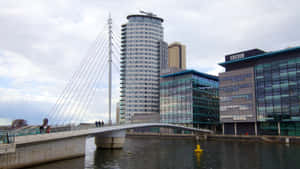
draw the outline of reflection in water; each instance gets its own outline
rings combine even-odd
[[[123,150],[96,150],[93,138],[88,138],[86,145],[86,157],[82,158],[57,162],[32,168],[30,169],[80,169],[84,168],[89,169],[197,169],[280,169],[290,169],[299,168],[300,164],[299,156],[300,156],[300,145],[292,145],[288,146],[280,144],[272,144],[250,143],[239,142],[219,141],[203,141],[199,142],[204,152],[200,154],[194,152],[197,142],[191,139],[171,139],[149,138],[127,138]]]
[[[27,169],[83,169],[85,168],[84,164],[85,158],[83,157],[79,157],[81,158],[77,158],[68,160],[59,161],[51,163],[49,163],[42,165],[37,166]]]
[[[118,149],[116,150],[104,150],[96,149],[94,153],[94,164],[95,168],[116,168],[114,169],[120,168],[118,161],[119,161],[121,156],[122,156],[123,151]]]
[[[196,159],[197,163],[197,167],[200,167],[201,166],[201,162],[200,164],[201,160],[201,157],[203,153],[204,152],[195,152]]]

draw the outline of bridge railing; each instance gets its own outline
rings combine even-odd
[[[0,131],[0,144],[10,144],[15,142],[15,133],[12,131]]]

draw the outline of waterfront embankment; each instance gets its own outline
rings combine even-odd
[[[183,138],[189,138],[203,140],[211,140],[218,141],[216,140],[225,141],[232,141],[251,142],[255,142],[272,143],[293,144],[300,144],[300,136],[281,136],[261,135],[257,136],[249,135],[232,135],[212,134],[205,135],[187,134],[164,133],[144,132],[127,132],[126,136],[129,137],[162,137]]]

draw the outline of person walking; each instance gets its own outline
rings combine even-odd
[[[7,140],[7,144],[9,144],[10,143],[8,131],[6,134]]]
[[[42,134],[44,130],[44,127],[42,126],[40,126],[40,134]]]
[[[50,129],[51,130],[49,125],[48,127],[47,125],[46,132],[46,133],[50,133]]]

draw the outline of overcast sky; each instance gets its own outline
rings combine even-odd
[[[48,113],[66,84],[84,56],[98,33],[102,31],[106,23],[109,11],[113,19],[113,29],[116,34],[120,34],[120,25],[126,22],[126,15],[134,14],[141,10],[153,12],[164,19],[164,40],[169,43],[179,41],[187,46],[187,67],[196,70],[217,75],[224,70],[217,63],[224,61],[224,55],[254,48],[259,48],[267,51],[283,49],[287,47],[300,45],[300,12],[299,7],[300,3],[296,0],[228,0],[224,1],[208,0],[187,0],[183,1],[167,0],[112,0],[108,1],[102,0],[0,0],[0,124],[6,124],[17,118],[23,118],[34,124],[41,123],[44,113]],[[92,107],[87,120],[102,119],[107,119],[107,87],[105,75],[96,97],[96,104]],[[114,68],[113,81],[113,119],[115,115],[115,104],[119,97],[119,75]]]

